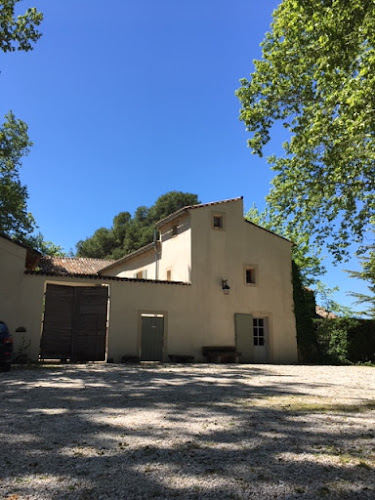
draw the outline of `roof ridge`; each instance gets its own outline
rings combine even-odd
[[[87,260],[96,261],[109,262],[113,262],[116,260],[114,259],[92,258],[93,257],[75,257],[61,256],[57,256],[43,255],[43,258],[50,259],[56,259],[75,260]]]
[[[295,245],[295,243],[291,240],[279,234],[260,225],[248,220],[244,217],[243,219],[245,222],[254,226],[271,234],[272,235],[276,236],[292,244],[293,245]]]
[[[151,242],[147,244],[125,255],[119,259],[110,261],[108,261],[108,266],[102,267],[104,268],[99,271],[102,272],[106,270],[114,265],[117,265],[122,262],[126,260],[130,257],[133,257],[144,252],[149,250],[153,248],[155,242]]]
[[[240,197],[233,198],[217,201],[192,205],[188,205],[183,207],[169,215],[160,220],[156,223],[156,227],[159,227],[167,222],[171,220],[181,213],[188,210],[195,209],[221,204],[237,201],[242,200],[244,196],[240,196]]]

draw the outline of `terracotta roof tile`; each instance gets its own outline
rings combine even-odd
[[[47,272],[49,271],[36,270],[38,271],[25,270],[25,274],[28,275],[38,276],[59,277],[63,276],[66,278],[73,278],[76,280],[82,279],[86,280],[91,279],[89,280],[112,281],[127,282],[140,283],[159,284],[163,284],[172,286],[176,285],[181,286],[191,286],[191,283],[179,281],[156,280],[150,279],[143,279],[122,277],[114,276],[110,276],[94,274],[64,273],[60,273],[55,271]]]
[[[316,306],[315,311],[317,319],[318,318],[333,319],[337,318],[337,317],[334,313],[327,311],[324,307],[317,305]]]
[[[100,270],[106,267],[114,261],[112,261],[102,259],[80,258],[52,257],[44,256],[39,263],[39,268],[42,273],[51,273],[59,275],[77,274],[82,275],[97,275]]]

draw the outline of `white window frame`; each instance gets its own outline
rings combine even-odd
[[[256,347],[265,347],[267,343],[267,322],[265,317],[253,317],[253,346]]]

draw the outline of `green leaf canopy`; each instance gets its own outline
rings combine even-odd
[[[249,80],[243,79],[237,93],[242,105],[240,117],[252,135],[248,142],[253,153],[262,156],[264,147],[270,140],[274,123],[279,122],[290,132],[290,139],[283,144],[285,155],[281,157],[272,156],[269,160],[276,173],[268,199],[272,212],[284,222],[287,218],[294,229],[315,234],[318,243],[325,242],[336,259],[340,261],[351,241],[361,242],[367,229],[375,219],[375,1],[369,0],[284,0],[274,13],[274,21],[262,44],[263,60],[254,61],[255,69]]]

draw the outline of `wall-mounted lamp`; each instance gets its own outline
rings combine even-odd
[[[222,279],[221,282],[222,289],[225,295],[228,295],[230,291],[230,286],[228,284],[228,280],[224,279]]]

